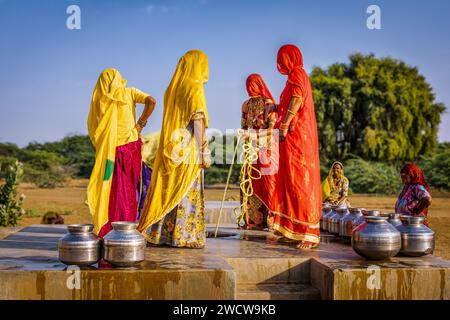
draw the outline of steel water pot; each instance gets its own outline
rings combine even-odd
[[[398,226],[402,225],[402,223],[400,219],[401,214],[395,213],[388,213],[388,222],[392,224],[393,226],[397,228]]]
[[[113,229],[104,237],[103,242],[104,243],[103,258],[114,266],[125,267],[135,266],[144,260],[145,255],[146,241],[143,235],[136,230],[137,223],[129,222],[112,222],[111,224]]]
[[[359,218],[363,216],[361,208],[350,208],[349,210],[350,214],[345,216],[342,220],[343,227],[342,236],[347,239],[351,239],[353,229],[356,227],[355,223]]]
[[[362,216],[359,216],[353,223],[353,229],[362,224],[365,223],[365,217],[368,216],[380,216],[381,214],[381,212],[377,210],[368,210],[364,208],[361,208]]]
[[[320,229],[323,231],[328,231],[328,221],[329,215],[332,211],[331,210],[331,206],[327,204],[324,204],[322,208],[322,214],[320,222]]]
[[[75,224],[67,226],[68,234],[58,241],[59,260],[67,265],[89,266],[98,262],[101,257],[101,241],[93,232],[93,224]]]
[[[340,221],[344,216],[344,215],[348,213],[348,209],[345,207],[338,207],[335,211],[336,213],[332,216],[330,217],[329,222],[329,232],[337,236],[339,236],[340,228]]]
[[[387,221],[388,217],[374,216],[369,216],[365,216],[365,222],[357,227],[353,230],[351,244],[352,242],[352,247],[356,253],[368,259],[377,260],[381,260],[388,259],[397,255],[401,247],[401,236],[399,231]]]
[[[398,226],[397,229],[401,234],[401,249],[400,253],[405,255],[418,257],[419,256],[423,256],[429,254],[433,252],[435,247],[435,232],[423,224],[425,218],[421,216],[415,216],[403,215],[399,218],[402,222],[402,225]]]
[[[344,237],[345,232],[344,227],[344,220],[349,217],[351,216],[348,208],[340,208],[338,212],[340,215],[339,222],[338,220],[339,226],[339,235],[340,237]]]

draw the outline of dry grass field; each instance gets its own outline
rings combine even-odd
[[[52,189],[40,189],[28,184],[22,184],[19,189],[19,194],[23,193],[27,196],[23,207],[30,210],[28,215],[22,218],[19,222],[19,226],[24,226],[40,223],[42,214],[50,210],[62,213],[66,223],[90,223],[91,219],[88,207],[84,204],[87,184],[87,180],[74,180],[67,187]],[[445,258],[450,259],[450,196],[447,194],[438,194],[434,199],[429,213],[430,221],[430,226],[437,232],[437,239],[436,254]],[[352,196],[350,199],[352,206],[359,207],[364,207],[370,209],[379,209],[387,212],[392,211],[396,198],[392,196],[377,196],[357,194]],[[223,187],[217,186],[205,190],[207,200],[221,200],[223,195]],[[239,189],[233,188],[228,191],[226,200],[239,200]],[[2,234],[2,228],[0,228],[0,239]]]

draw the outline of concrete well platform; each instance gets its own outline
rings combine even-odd
[[[208,238],[205,249],[185,249],[166,247],[146,247],[146,259],[139,267],[128,269],[95,266],[81,269],[79,275],[79,288],[73,288],[75,273],[58,261],[57,242],[66,232],[66,226],[33,225],[25,228],[0,241],[0,299],[217,299],[436,299],[450,299],[450,262],[434,256],[428,256],[419,258],[397,257],[389,261],[367,261],[355,254],[349,245],[328,235],[323,235],[320,248],[308,251],[302,251],[295,248],[294,244],[280,244],[268,232],[256,231],[241,231],[232,226],[221,226],[220,231],[229,237]]]

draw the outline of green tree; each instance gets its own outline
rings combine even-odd
[[[412,67],[401,61],[390,58],[377,58],[373,55],[354,54],[350,56],[350,62],[346,64],[333,64],[326,71],[318,67],[313,69],[311,76],[318,125],[321,155],[323,160],[342,159],[353,153],[367,160],[380,160],[384,161],[401,160],[417,160],[419,156],[431,154],[437,145],[437,136],[438,128],[445,106],[441,103],[437,103],[431,87],[416,67]]]
[[[24,198],[22,195],[17,201],[17,187],[21,180],[23,175],[23,171],[22,164],[16,160],[13,164],[6,165],[5,172],[4,183],[0,187],[0,226],[4,227],[17,225],[18,219],[23,215],[24,211],[21,207]],[[4,166],[4,163],[0,163],[0,168]]]
[[[429,156],[422,158],[419,163],[423,171],[429,185],[442,190],[446,191],[450,191],[450,143],[440,143],[435,153]]]

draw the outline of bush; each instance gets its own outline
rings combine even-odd
[[[10,226],[16,226],[19,219],[24,213],[24,210],[21,208],[24,198],[22,195],[17,201],[17,187],[23,175],[23,171],[22,164],[17,161],[12,165],[8,165],[5,171],[5,183],[0,186],[0,225],[5,227]]]
[[[344,162],[345,170],[345,174],[349,180],[350,186],[353,192],[358,193],[392,194],[398,194],[403,186],[402,183],[400,173],[400,168],[392,164],[381,162],[366,161],[359,158],[354,158]]]
[[[435,153],[431,156],[423,158],[419,163],[423,171],[427,181],[429,185],[444,191],[450,191],[450,178],[449,180],[450,172],[450,143],[441,143],[438,147]]]

